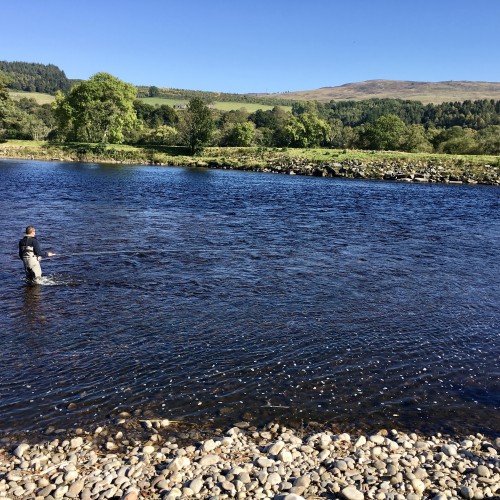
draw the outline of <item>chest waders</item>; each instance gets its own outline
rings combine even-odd
[[[23,240],[22,249],[22,258],[27,279],[31,281],[35,281],[41,278],[42,274],[41,268],[38,256],[35,255],[33,246],[29,244],[29,240],[25,237]]]

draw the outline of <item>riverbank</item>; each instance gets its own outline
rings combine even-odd
[[[206,148],[203,155],[194,157],[187,154],[184,148],[166,147],[139,147],[120,145],[53,144],[41,141],[7,141],[0,144],[0,158],[17,158],[42,160],[180,166],[244,170],[295,175],[387,180],[406,182],[425,182],[438,183],[500,185],[500,156],[467,156],[434,154],[316,149],[256,148]]]
[[[327,429],[312,426],[296,431],[273,423],[258,429],[243,421],[225,432],[216,430],[209,436],[165,420],[134,421],[124,412],[113,428],[98,427],[92,432],[78,430],[69,436],[63,431],[56,431],[46,441],[37,443],[20,442],[6,438],[0,441],[0,498],[79,498],[83,499],[114,498],[133,500],[140,498],[198,498],[281,499],[292,500],[324,498],[417,500],[423,498],[442,500],[449,498],[483,499],[500,496],[500,438],[490,440],[481,435],[457,437],[427,436],[382,430],[373,435],[334,433]]]

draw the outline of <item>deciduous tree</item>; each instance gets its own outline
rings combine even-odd
[[[134,100],[136,96],[136,89],[133,85],[126,83],[107,73],[98,73],[88,80],[73,87],[66,97],[60,93],[56,94],[55,110],[58,121],[58,128],[60,133],[65,139],[83,142],[120,143],[124,141],[125,134],[138,125],[137,116],[134,107]]]
[[[186,110],[180,116],[181,120],[179,126],[181,136],[184,144],[188,146],[193,155],[201,152],[209,143],[214,133],[215,127],[211,112],[207,105],[200,98],[194,98],[190,100]]]

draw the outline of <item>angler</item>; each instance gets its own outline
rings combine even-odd
[[[39,242],[36,238],[36,229],[32,226],[28,226],[26,229],[26,233],[23,238],[19,242],[19,257],[23,260],[25,272],[28,281],[36,283],[39,282],[42,276],[42,272],[40,264],[42,253]],[[48,257],[54,256],[56,254],[49,252],[44,253]]]

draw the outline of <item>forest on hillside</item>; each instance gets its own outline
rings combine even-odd
[[[72,85],[71,81],[67,78],[64,72],[56,66],[51,64],[47,65],[35,63],[0,61],[0,72],[6,74],[8,81],[7,86],[11,89],[21,91],[54,94],[58,91],[68,92]]]

